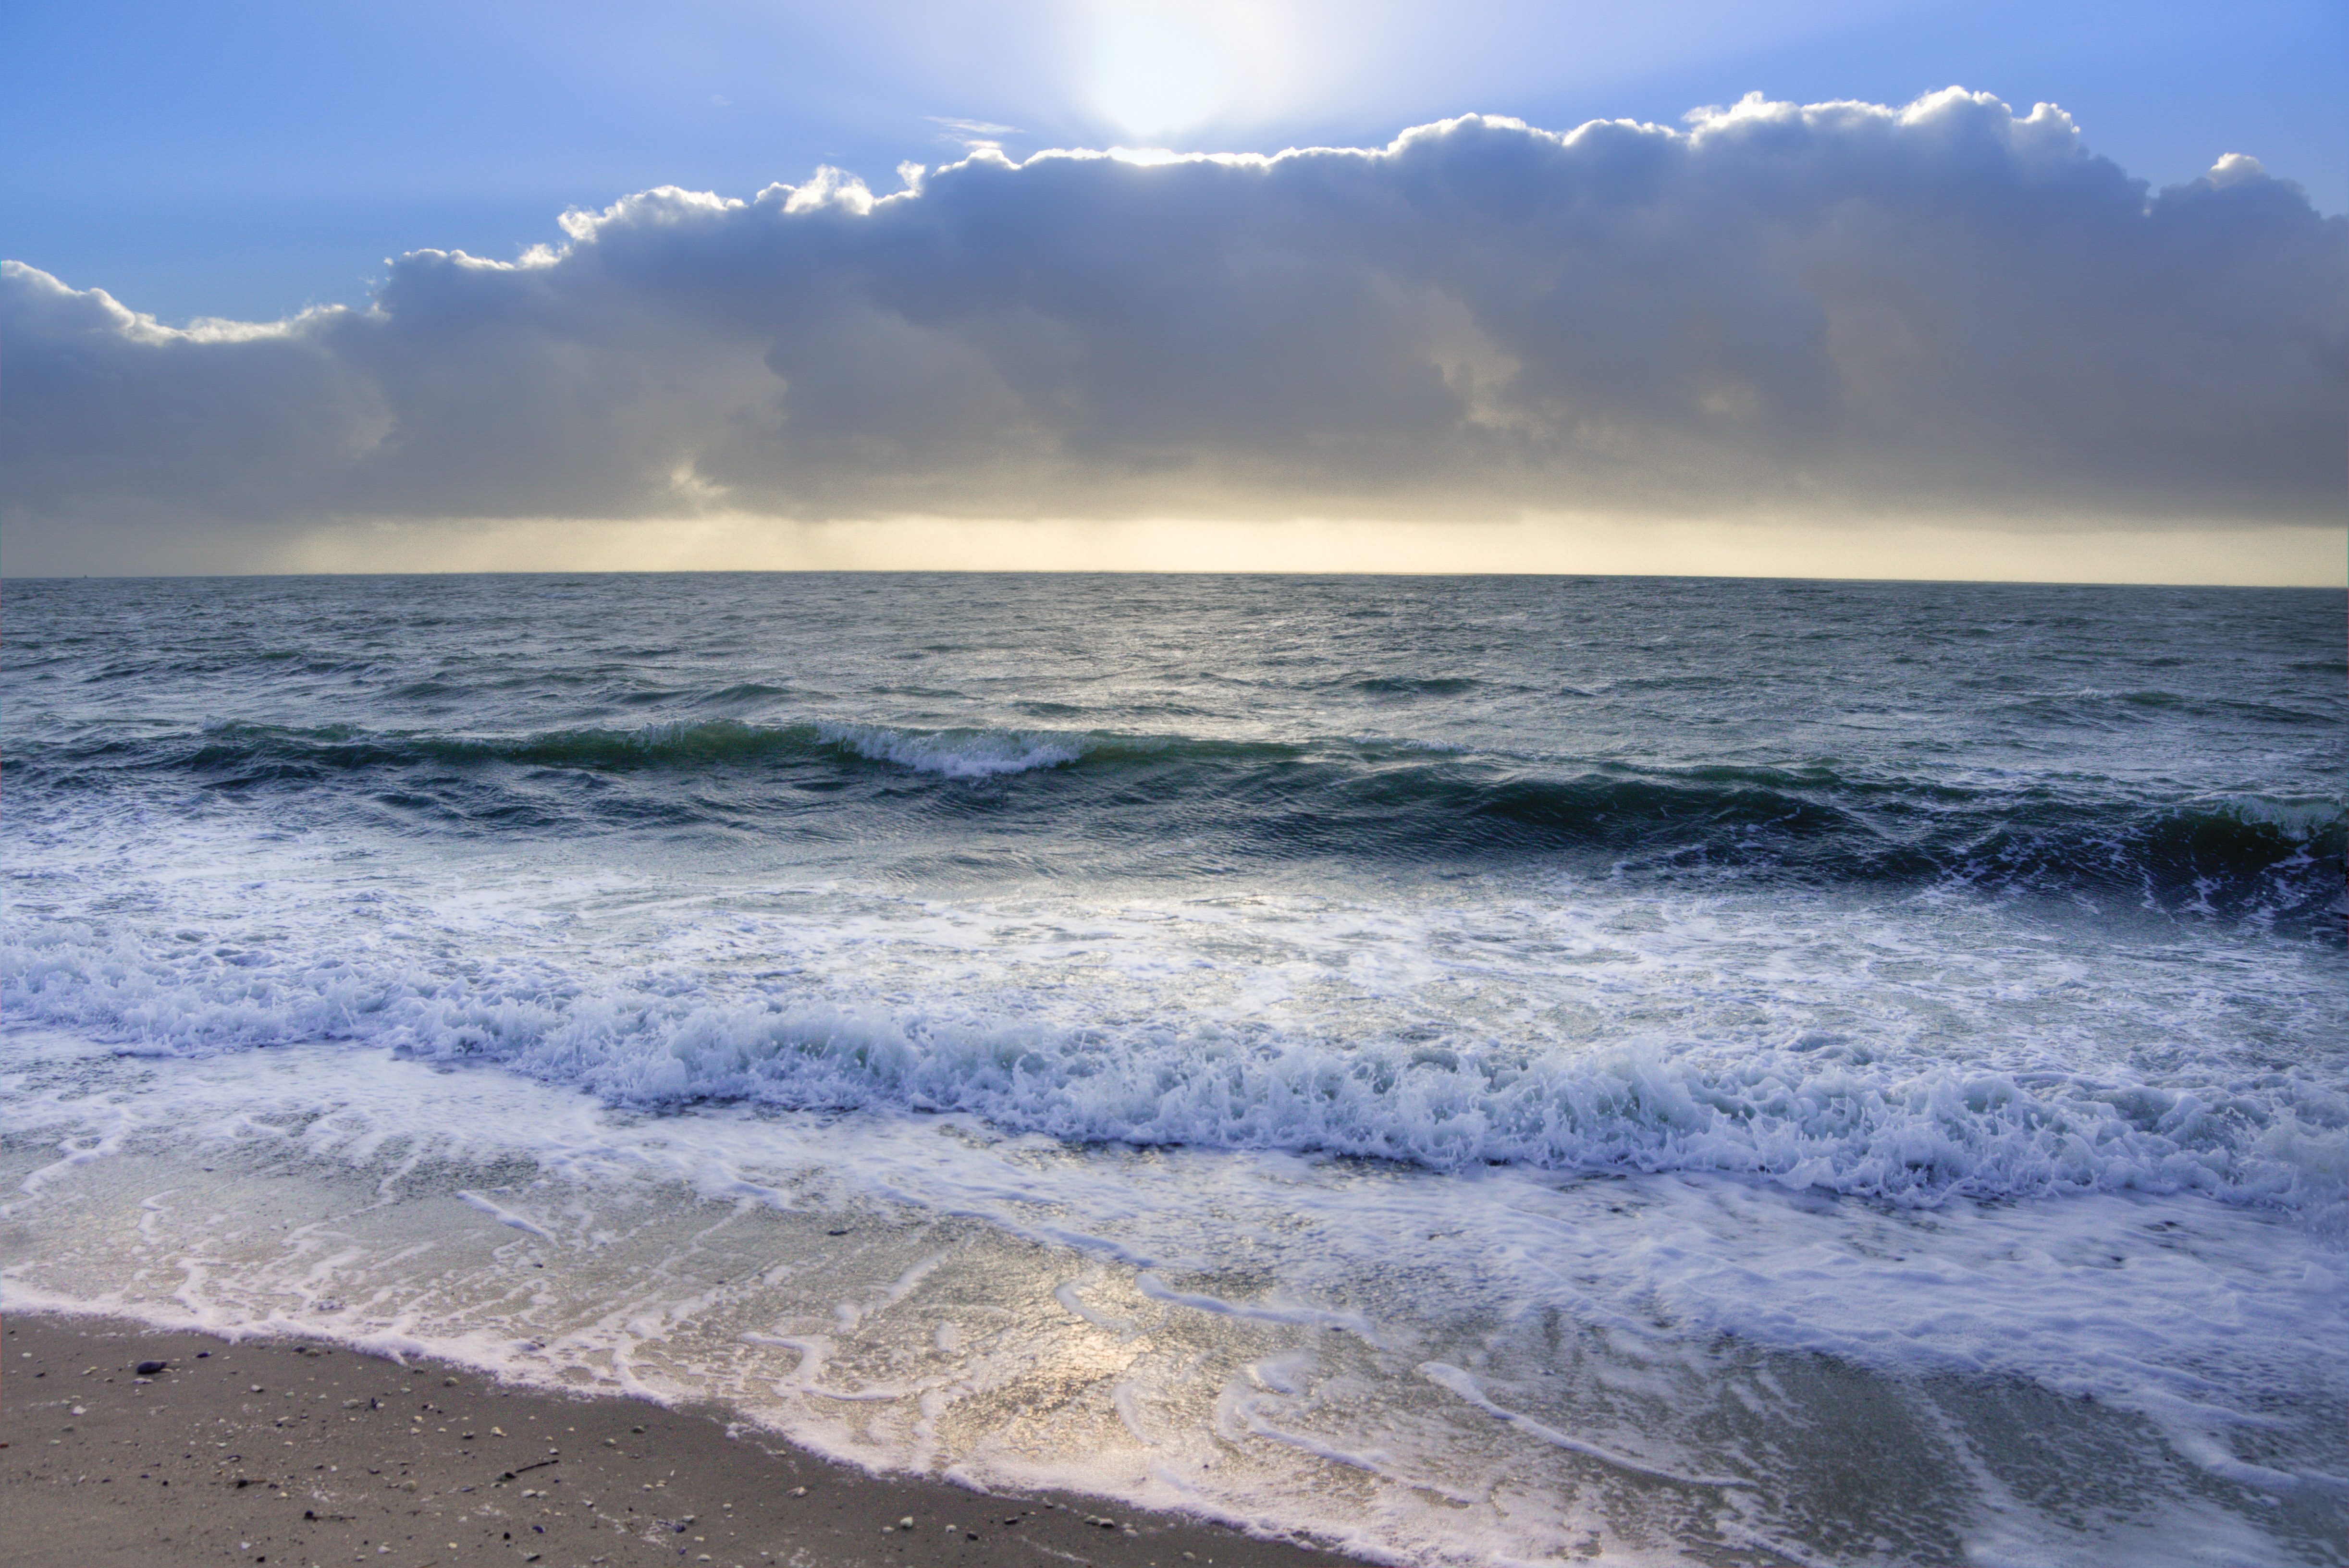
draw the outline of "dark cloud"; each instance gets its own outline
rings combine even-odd
[[[399,259],[368,310],[324,310],[261,329],[212,324],[176,332],[14,263],[0,284],[0,514],[16,539],[96,523],[254,527],[368,517],[651,517],[722,511],[800,518],[894,514],[1495,517],[1532,509],[1716,515],[1759,510],[2329,523],[2340,518],[2349,400],[2349,226],[2238,157],[2195,183],[2156,192],[2082,149],[2067,119],[1951,90],[1907,108],[1745,104],[1679,129],[1596,122],[1563,137],[1476,117],[1412,131],[1388,148],[1143,164],[1095,155],[975,156],[885,200],[833,173],[740,201],[661,189],[567,221],[569,245],[511,266],[427,251]]]

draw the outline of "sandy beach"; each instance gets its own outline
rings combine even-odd
[[[300,1339],[222,1340],[105,1319],[9,1314],[0,1387],[0,1564],[378,1563],[393,1568],[507,1562],[568,1565],[690,1563],[1080,1565],[1106,1568],[1312,1568],[1350,1559],[1200,1522],[1065,1495],[1012,1496],[966,1490],[948,1481],[876,1477],[792,1449],[770,1436],[729,1431],[715,1415],[612,1398],[575,1398],[512,1387],[454,1366],[390,1359]]]

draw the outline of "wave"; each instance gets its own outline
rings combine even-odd
[[[449,816],[477,830],[533,830],[758,820],[758,792],[779,782],[824,789],[858,778],[911,778],[953,792],[952,806],[1045,831],[1081,816],[1107,839],[1148,842],[1208,836],[1233,856],[1414,860],[1554,855],[1599,861],[1623,874],[1748,874],[1832,884],[1954,887],[2076,898],[2258,923],[2339,940],[2344,927],[2349,820],[2338,798],[2240,793],[2166,799],[2090,782],[2004,789],[1815,767],[1624,767],[1469,755],[1408,740],[1265,741],[1044,729],[918,727],[832,722],[770,726],[721,719],[629,728],[582,728],[515,736],[461,736],[228,724],[189,734],[24,745],[11,760],[20,791],[73,793],[130,772],[193,779],[212,789],[328,791],[357,781],[403,808],[450,804]],[[873,809],[900,809],[923,795],[892,788],[866,797]],[[624,789],[562,790],[573,778],[621,782]]]
[[[1038,733],[1013,733],[984,730],[909,731],[877,726],[823,725],[816,727],[826,744],[843,748],[861,758],[954,779],[992,778],[1065,766],[1078,761],[1086,752],[1081,739]]]
[[[1082,738],[983,729],[924,730],[837,723],[768,726],[715,719],[626,728],[583,728],[502,737],[375,732],[344,725],[303,728],[234,723],[212,727],[194,738],[102,744],[73,751],[72,761],[164,769],[195,774],[216,785],[326,782],[342,775],[429,767],[481,768],[497,765],[610,773],[683,771],[864,759],[959,780],[1063,766],[1084,754]]]
[[[199,1054],[296,1040],[350,1040],[440,1064],[492,1065],[585,1090],[615,1105],[657,1110],[724,1100],[799,1110],[968,1113],[1002,1129],[1082,1141],[1336,1153],[1448,1170],[1504,1163],[1559,1171],[1721,1171],[1909,1206],[2094,1191],[2194,1191],[2233,1202],[2335,1212],[2349,1181],[2349,1095],[2295,1072],[2158,1083],[1884,1060],[1809,1039],[1720,1060],[1647,1049],[1456,1049],[1377,1037],[1346,1046],[1258,1026],[1157,1018],[1060,1027],[953,1006],[809,1004],[781,994],[719,999],[672,973],[642,984],[568,982],[499,987],[411,963],[369,967],[347,959],[189,965],[64,923],[0,948],[0,995],[13,1021],[70,1027],[138,1053]]]

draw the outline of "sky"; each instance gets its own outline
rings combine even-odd
[[[1049,5],[470,4],[163,5],[9,0],[0,33],[0,572],[848,564],[1658,571],[2335,583],[2344,577],[2349,302],[2349,6],[2322,4],[1289,5],[1129,0]]]

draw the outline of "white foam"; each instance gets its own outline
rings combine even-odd
[[[2335,1346],[2349,1332],[2339,1248],[2282,1212],[2129,1194],[1914,1211],[1821,1201],[1762,1184],[1688,1174],[1589,1181],[1503,1168],[1450,1174],[1271,1153],[1080,1149],[958,1118],[772,1116],[739,1109],[645,1119],[496,1071],[452,1071],[347,1046],[141,1061],[20,1035],[7,1043],[0,1133],[55,1150],[5,1207],[26,1248],[7,1265],[13,1299],[103,1305],[233,1331],[275,1326],[450,1355],[538,1380],[724,1401],[841,1457],[1022,1484],[1071,1485],[1327,1532],[1365,1552],[1423,1561],[1534,1561],[1605,1526],[1614,1471],[1690,1491],[1703,1531],[1744,1529],[1795,1558],[1805,1555],[1786,1435],[1848,1420],[1849,1392],[1788,1390],[1806,1354],[1898,1379],[1961,1378],[1964,1388],[2026,1387],[2148,1422],[2207,1479],[2266,1495],[2333,1494],[2338,1470],[2305,1429],[2349,1395]],[[1029,1419],[1028,1377],[1098,1389],[1099,1410],[1051,1432]],[[2015,1561],[2060,1561],[2061,1521],[2023,1502],[2002,1524]],[[2140,1503],[2180,1513],[2195,1550],[2238,1529],[2189,1487]],[[78,1243],[111,1229],[109,1181],[140,1232],[140,1252]],[[1750,1437],[1710,1411],[1741,1399],[1777,1411]],[[1598,1491],[1563,1511],[1507,1501],[1536,1478],[1556,1496]],[[1932,1382],[1900,1381],[1872,1397],[1933,1406]],[[1116,1236],[1117,1247],[1071,1258],[1061,1237]],[[656,1194],[679,1185],[704,1197],[683,1211]],[[950,1212],[986,1221],[980,1230],[938,1228]],[[759,1215],[798,1228],[770,1243]],[[2136,1560],[2192,1561],[2163,1547]]]
[[[460,1189],[455,1194],[470,1206],[492,1216],[502,1224],[550,1241],[555,1239],[554,1233],[480,1193]]]
[[[869,760],[886,762],[913,770],[960,779],[974,779],[1034,771],[1071,764],[1084,755],[1085,748],[1081,738],[1047,733],[972,729],[928,732],[870,724],[826,723],[817,727],[825,740],[845,747]]]
[[[543,1381],[726,1403],[840,1458],[1183,1505],[1421,1562],[1522,1562],[1654,1538],[1749,1544],[1831,1561],[1795,1482],[1854,1460],[1835,1444],[1908,1443],[1902,1489],[1972,1524],[1909,1555],[2101,1561],[2038,1496],[2121,1465],[2096,1445],[2118,1432],[2153,1562],[2279,1540],[2257,1517],[2334,1497],[2345,1307],[2338,1221],[2349,1171],[2348,994],[2338,953],[2209,931],[2042,927],[1982,903],[1647,891],[1550,874],[1376,886],[1295,872],[1066,895],[1044,888],[923,899],[845,881],[506,859],[496,848],[248,838],[227,818],[181,822],[129,852],[89,834],[46,843],[40,896],[0,915],[0,1003],[11,1023],[0,1123],[14,1166],[12,1299],[99,1305],[234,1331],[275,1325],[447,1355]],[[2014,1475],[1999,1418],[2071,1444],[2054,1475]]]
[[[646,1108],[729,1099],[794,1108],[868,1107],[975,1113],[1002,1128],[1087,1140],[1345,1152],[1457,1171],[1499,1161],[1561,1171],[1714,1171],[1911,1205],[2069,1191],[2198,1191],[2230,1200],[2336,1211],[2349,1187],[2349,1093],[2309,1071],[2237,1067],[2201,1049],[2158,1075],[2132,1076],[2143,1061],[2052,1061],[2039,975],[2018,998],[1964,996],[1994,1029],[2002,1003],[2044,1026],[2037,1034],[1905,1044],[1917,1019],[1894,1017],[1876,1045],[1789,1028],[1804,1012],[1702,971],[1704,949],[1676,955],[1651,938],[1582,990],[1488,948],[1471,965],[1429,961],[1425,926],[1381,932],[1353,910],[1063,912],[1014,918],[871,904],[822,931],[785,918],[688,924],[658,944],[673,961],[645,974],[492,912],[491,955],[451,957],[435,932],[274,931],[270,946],[106,936],[83,923],[42,924],[0,948],[0,999],[16,1017],[77,1027],[145,1052],[196,1052],[323,1037],[386,1046],[432,1062],[487,1061]],[[1692,970],[1691,1002],[1785,1019],[1723,1042],[1640,1026],[1617,1041],[1559,1038],[1554,1027],[1469,1034],[1455,997],[1528,1013],[1547,999],[1646,1011],[1673,969]],[[744,949],[837,969],[846,986],[790,968],[780,980],[740,972]],[[2159,1000],[2100,993],[2101,1027],[2126,1029]],[[1253,948],[1237,973],[1204,967],[1206,953]],[[1343,972],[1319,971],[1309,943],[1343,951]],[[1917,997],[1947,1016],[1953,986]],[[1431,993],[1455,1013],[1430,1016]]]
[[[1597,1460],[1619,1470],[1690,1486],[1741,1487],[1753,1485],[1748,1478],[1686,1476],[1651,1465],[1568,1434],[1519,1411],[1506,1408],[1489,1398],[1473,1377],[1464,1369],[1439,1361],[1423,1362],[1417,1369],[1423,1377],[1454,1394],[1480,1410],[1556,1448]]]

